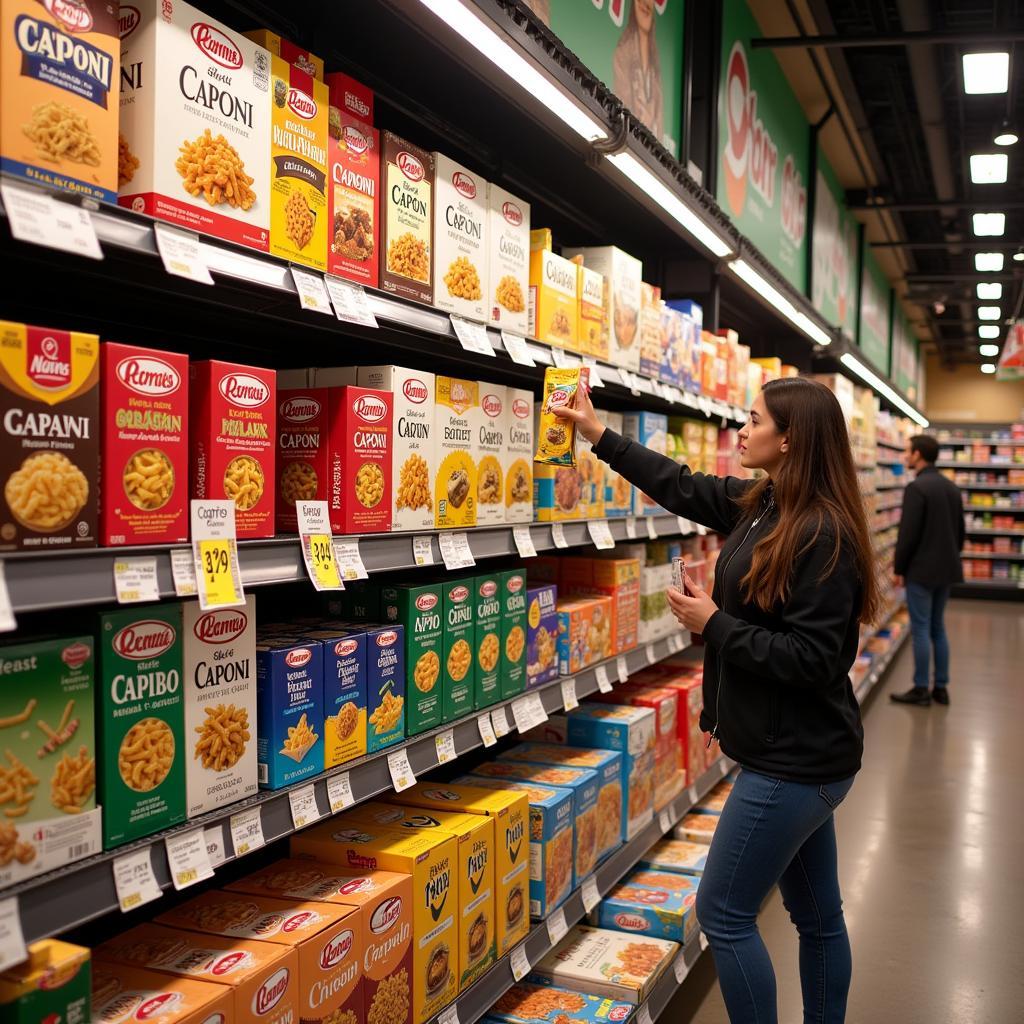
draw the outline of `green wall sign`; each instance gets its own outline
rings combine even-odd
[[[858,248],[858,224],[845,208],[844,191],[819,146],[817,165],[812,237],[811,297],[813,304],[829,323],[837,325],[852,339],[856,333]]]
[[[889,350],[890,316],[889,283],[876,262],[865,237],[864,241],[863,266],[860,294],[860,324],[856,342],[866,356],[886,375],[890,373]]]

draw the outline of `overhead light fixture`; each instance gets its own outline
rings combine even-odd
[[[1007,182],[1008,156],[1004,153],[994,153],[992,154],[971,154],[970,159],[970,171],[971,181],[976,184],[990,184],[1003,183]]]
[[[978,306],[978,316],[979,320],[998,321],[1001,317],[1001,308],[998,306]]]
[[[608,131],[594,117],[544,75],[482,19],[458,0],[419,0],[422,4],[528,93],[538,100],[579,136],[590,142],[608,138]]]
[[[1013,145],[1017,143],[1019,139],[1018,134],[1011,124],[1008,119],[1004,119],[996,130],[993,140],[996,145],[1005,147]]]
[[[984,339],[994,339],[1000,337],[1000,330],[999,326],[991,324],[983,324],[978,327],[978,337]]]
[[[972,216],[974,236],[1002,236],[1005,231],[1005,213],[974,213]]]
[[[1024,252],[1019,251],[1013,254],[1013,260],[1019,262],[1024,261]]]
[[[982,373],[988,374],[992,374],[996,373],[996,365],[992,363],[983,363],[980,367]]]
[[[1004,254],[1000,252],[983,252],[975,254],[975,267],[978,272],[993,272],[997,273],[1003,271],[1004,261]]]
[[[984,300],[998,300],[1002,298],[1002,284],[998,282],[992,282],[990,283],[980,283],[976,285],[977,298]]]
[[[983,344],[979,346],[979,354],[985,357],[993,357],[998,355],[1000,350],[998,345],[994,344]]]
[[[911,405],[884,380],[857,359],[851,353],[844,353],[840,358],[841,363],[847,367],[857,376],[871,387],[880,395],[884,397],[922,427],[926,429],[929,425],[928,419]]]
[[[1008,89],[1009,69],[1009,52],[996,52],[963,54],[962,61],[965,93],[972,95],[1006,93]]]
[[[693,237],[718,258],[732,254],[732,246],[721,237],[692,210],[662,181],[631,153],[625,151],[607,156],[608,161],[643,192],[651,198]]]
[[[741,258],[727,264],[728,268],[770,305],[783,315],[815,342],[824,346],[830,344],[832,340],[830,335],[794,306],[792,302],[788,299],[762,276],[752,265]]]

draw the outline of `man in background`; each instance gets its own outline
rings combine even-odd
[[[905,490],[894,563],[895,582],[899,586],[905,583],[907,601],[911,622],[914,660],[914,687],[903,693],[891,695],[891,700],[900,703],[928,706],[933,702],[949,705],[949,646],[944,623],[944,611],[952,585],[963,581],[960,553],[964,545],[965,527],[961,492],[955,484],[939,472],[935,465],[939,452],[938,440],[928,435],[916,435],[908,441],[903,464],[917,475]],[[929,692],[931,649],[935,652],[934,688]]]

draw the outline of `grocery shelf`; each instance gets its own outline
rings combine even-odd
[[[1024,560],[1024,552],[1011,552],[1007,553],[966,551],[966,550],[961,553],[963,559],[975,559],[1006,560]]]
[[[989,528],[973,528],[967,527],[965,532],[970,535],[980,535],[1009,536],[1013,537],[1017,536],[1024,537],[1024,530],[1004,530]],[[1002,511],[1012,511],[1010,510],[999,510]],[[1024,509],[1018,511],[1024,512]]]
[[[995,437],[983,437],[977,438],[938,439],[939,445],[966,446],[970,446],[975,444],[994,445],[1003,445],[1024,447],[1024,439],[1011,439]]]
[[[904,489],[907,482],[902,480],[898,482],[885,483],[881,482],[876,483],[876,491],[882,491],[900,489]]]
[[[1013,484],[987,483],[959,483],[952,481],[962,490],[995,491],[1024,491],[1024,483]]]
[[[698,959],[707,948],[707,941],[698,930],[687,942],[681,952],[677,955],[675,963],[669,966],[655,984],[648,998],[639,1006],[634,1019],[638,1021],[643,1019],[643,1008],[647,1009],[647,1014],[652,1022],[658,1020],[665,1011],[689,972],[695,965]],[[685,966],[685,974],[680,967],[680,962]]]
[[[876,446],[895,451],[902,452],[905,450],[905,444],[876,439]]]
[[[1017,590],[1024,590],[1024,580],[967,578],[961,583],[953,585],[956,587],[969,587]]]
[[[1017,469],[1024,470],[1024,462],[1009,463],[981,462],[952,462],[944,461],[935,463],[937,469],[984,469],[998,471]]]
[[[877,665],[873,666],[871,670],[855,691],[855,696],[859,704],[863,703],[872,690],[881,679],[897,655],[910,634],[910,630],[907,626],[894,641],[888,652],[882,656]]]
[[[355,803],[362,802],[393,789],[388,762],[389,755],[404,749],[414,773],[418,776],[439,766],[437,738],[451,730],[457,756],[483,746],[478,720],[484,712],[503,715],[514,731],[515,726],[507,711],[523,694],[451,723],[285,789],[262,791],[250,799],[233,804],[126,845],[5,888],[0,896],[17,896],[24,937],[28,943],[78,926],[118,908],[112,863],[126,854],[148,849],[155,879],[162,890],[170,889],[171,879],[165,844],[166,839],[200,828],[216,831],[227,861],[235,861],[230,830],[230,817],[258,806],[266,843],[286,837],[297,831],[293,823],[289,792],[313,786],[320,817],[330,816],[329,781],[347,773]],[[624,654],[630,675],[685,648],[679,646],[680,637],[670,637],[639,647]],[[597,672],[602,665],[614,681],[617,667],[614,657],[574,675],[576,696],[582,698],[598,691]],[[530,692],[539,696],[547,715],[563,711],[563,677]]]

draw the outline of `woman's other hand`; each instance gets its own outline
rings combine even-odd
[[[719,608],[710,596],[691,581],[691,594],[684,594],[673,587],[668,588],[667,596],[673,614],[681,625],[693,633],[702,634],[708,621]]]
[[[551,410],[557,417],[573,421],[584,438],[593,445],[597,444],[606,428],[598,419],[590,399],[589,387],[581,387],[577,393],[575,408],[563,407],[558,407]]]

